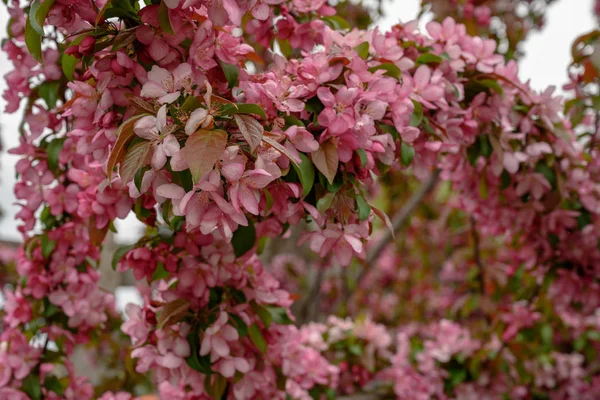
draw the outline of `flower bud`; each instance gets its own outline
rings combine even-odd
[[[93,36],[87,36],[80,42],[79,47],[79,52],[84,55],[89,55],[93,54],[93,51],[96,40]]]

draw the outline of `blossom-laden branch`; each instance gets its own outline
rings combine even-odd
[[[466,27],[450,19],[427,24],[427,33],[418,32],[414,24],[398,25],[389,32],[353,30],[326,2],[162,0],[143,6],[127,0],[89,2],[37,0],[23,8],[11,2],[10,40],[3,46],[16,68],[9,76],[8,111],[17,111],[23,98],[27,98],[17,169],[21,179],[16,188],[25,243],[18,259],[19,285],[8,294],[0,351],[0,395],[7,398],[128,399],[139,383],[126,378],[119,394],[95,388],[71,366],[77,344],[124,348],[113,331],[119,323],[112,296],[97,288],[99,248],[114,220],[133,212],[146,226],[144,237],[115,254],[114,267],[144,281],[141,305],[128,305],[121,329],[130,339],[137,373],[153,373],[155,386],[164,399],[334,398],[363,391],[373,382],[383,382],[383,390],[400,398],[463,398],[469,393],[519,397],[536,394],[526,376],[518,384],[507,381],[526,369],[541,369],[537,359],[525,366],[504,360],[493,385],[477,379],[484,358],[490,361],[497,342],[475,339],[467,328],[445,319],[415,328],[398,328],[395,336],[369,318],[345,321],[331,315],[326,322],[293,327],[292,298],[256,256],[268,238],[285,235],[289,227],[304,219],[311,227],[301,238],[328,265],[348,266],[356,258],[374,263],[381,250],[368,257],[365,250],[376,216],[386,219],[369,201],[378,178],[401,169],[423,179],[428,171],[435,171],[395,220],[396,231],[433,187],[438,174],[451,184],[462,210],[472,214],[482,235],[504,235],[512,260],[539,275],[551,269],[562,276],[550,290],[570,279],[579,284],[594,282],[600,259],[598,232],[600,195],[598,157],[579,146],[570,125],[560,114],[562,103],[548,91],[539,95],[518,80],[516,66],[495,52],[496,42],[468,35]],[[539,319],[539,314],[516,301],[503,321],[507,343]],[[275,55],[273,65],[253,75],[248,65],[263,62],[240,34],[240,29],[268,48],[279,48],[287,58]],[[564,387],[577,383],[575,395],[596,391],[580,367]],[[32,339],[44,336],[58,350],[42,351]],[[551,362],[566,364],[570,359],[559,353],[544,353]],[[569,302],[555,312],[566,322]]]

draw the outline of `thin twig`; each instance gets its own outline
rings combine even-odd
[[[402,208],[392,219],[392,230],[387,230],[374,248],[367,256],[364,266],[355,281],[360,282],[368,271],[368,267],[376,261],[386,247],[392,240],[422,201],[425,196],[434,188],[440,174],[440,170],[436,168]],[[345,291],[344,296],[341,300],[341,304],[346,304],[352,295],[351,291]]]
[[[378,259],[382,252],[395,235],[409,218],[423,199],[434,187],[439,176],[440,170],[436,168],[422,185],[417,192],[415,192],[405,205],[392,219],[392,224],[393,232],[389,230],[385,232],[384,236],[380,240],[367,257],[366,262],[367,266],[371,264]],[[362,273],[363,275],[365,270],[364,269]]]
[[[321,287],[322,282],[324,274],[324,270],[321,266],[317,266],[317,272],[313,283],[309,293],[305,299],[298,315],[297,323],[301,325],[307,322],[316,320],[318,316],[318,311],[320,303]]]

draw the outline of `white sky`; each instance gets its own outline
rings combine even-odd
[[[595,24],[592,15],[593,0],[560,0],[552,6],[547,14],[546,26],[542,32],[532,34],[525,45],[526,56],[521,63],[520,75],[522,79],[531,79],[532,87],[541,90],[550,85],[561,87],[567,80],[566,68],[569,62],[570,46],[574,38],[594,28]],[[6,216],[0,220],[0,240],[19,240],[20,236],[17,230],[14,216],[19,210],[14,205],[13,186],[15,182],[14,165],[18,158],[4,152],[1,157],[0,178],[0,205]],[[378,24],[384,31],[399,21],[408,21],[416,17],[419,7],[420,0],[384,0],[387,16]],[[2,140],[5,150],[18,145],[18,135],[17,129],[21,115],[8,115],[4,113],[5,101],[0,96],[0,124],[2,128]],[[4,6],[0,4],[0,40],[5,39],[8,14]],[[127,229],[122,229],[120,240],[130,241],[137,237],[136,230],[131,228],[131,224],[126,223]],[[4,53],[0,52],[0,76],[4,75],[12,68]],[[6,83],[0,78],[0,94],[6,90]]]

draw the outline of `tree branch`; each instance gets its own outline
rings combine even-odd
[[[385,248],[392,240],[422,201],[425,196],[434,188],[440,174],[440,170],[436,168],[402,208],[392,219],[392,230],[386,230],[382,238],[368,255],[364,266],[355,281],[360,282],[368,271],[368,267],[377,260]],[[346,304],[352,295],[351,291],[345,290],[341,300],[342,304]],[[346,285],[345,280],[343,285]]]
[[[392,222],[393,231],[387,230],[383,236],[367,257],[366,264],[369,265],[379,258],[382,252],[395,235],[409,218],[426,195],[434,188],[439,176],[440,170],[436,168],[422,185],[417,192],[415,192],[402,209],[393,217]],[[364,273],[364,269],[361,278]]]

